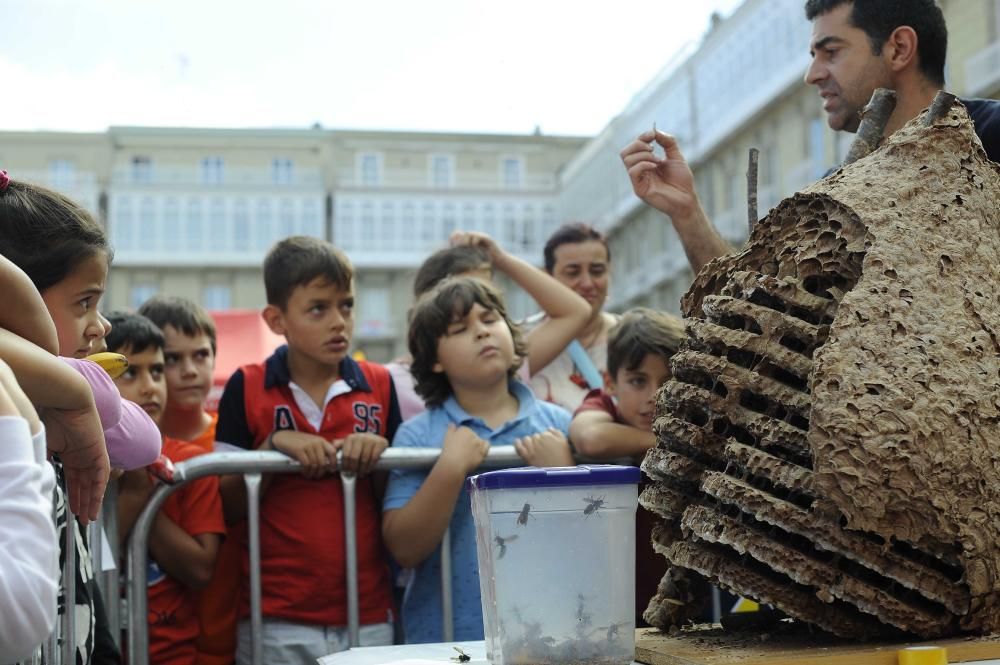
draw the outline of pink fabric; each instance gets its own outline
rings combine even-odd
[[[91,361],[63,357],[59,358],[80,373],[90,384],[104,432],[110,463],[113,468],[129,470],[146,466],[158,458],[161,447],[161,435],[156,425],[144,410],[136,404],[122,398],[110,376],[97,364]]]

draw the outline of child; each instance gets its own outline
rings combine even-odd
[[[158,664],[193,665],[197,660],[196,640],[199,634],[196,590],[204,587],[211,580],[220,543],[225,533],[218,478],[213,476],[189,482],[169,497],[157,515],[149,535],[149,559],[147,570],[150,663]],[[168,393],[164,377],[163,334],[149,319],[137,314],[114,312],[108,316],[113,328],[106,339],[109,350],[125,355],[129,362],[129,369],[115,381],[123,397],[138,403],[157,423],[162,417]],[[156,485],[145,468],[124,473],[119,482],[118,506],[120,535],[127,535]],[[162,453],[175,463],[206,453],[201,447],[164,436]]]
[[[108,474],[108,459],[126,469],[151,463],[160,453],[159,434],[149,417],[137,406],[121,398],[107,374],[95,364],[78,360],[99,349],[110,326],[96,308],[103,291],[112,255],[103,231],[86,210],[55,191],[11,180],[4,171],[0,175],[0,253],[27,275],[40,294],[55,328],[59,354],[85,378],[91,390],[87,404],[46,410],[44,417],[48,450],[59,455],[55,466],[57,481],[55,501],[56,526],[61,548],[65,541],[63,530],[73,527],[80,552],[75,577],[77,663],[120,663],[120,654],[112,639],[99,590],[90,571],[87,533],[78,519],[68,520],[67,504],[85,520],[97,517]],[[73,389],[74,382],[39,384],[26,393],[41,404],[54,399],[54,394]],[[107,448],[101,445],[101,435],[93,431],[95,409]],[[21,376],[13,361],[18,355],[3,356]],[[44,364],[36,355],[37,366]]]
[[[10,367],[0,360],[0,530],[4,546],[0,551],[0,607],[18,610],[5,612],[0,627],[0,649],[4,662],[30,657],[33,649],[42,643],[55,625],[59,571],[58,566],[59,547],[52,519],[52,496],[55,480],[52,467],[46,460],[44,429],[34,408],[21,389]]]
[[[216,331],[214,323],[208,314],[196,304],[183,298],[155,296],[143,304],[137,313],[146,317],[163,332],[167,399],[160,425],[165,436],[190,442],[211,453],[214,446],[217,416],[207,411],[204,405],[211,387],[216,353]]]
[[[446,529],[450,529],[453,575],[452,583],[456,641],[484,639],[474,531],[469,498],[464,488],[466,477],[483,461],[491,445],[515,444],[524,457],[527,449],[559,443],[565,448],[570,415],[564,409],[535,400],[529,388],[514,378],[526,352],[519,330],[509,319],[501,295],[488,284],[473,278],[449,278],[421,298],[412,311],[408,340],[417,392],[424,398],[429,410],[404,423],[393,442],[395,447],[442,448],[440,457],[430,471],[392,471],[384,503],[383,536],[392,555],[402,566],[416,569],[404,600],[403,621],[407,643],[442,641],[439,547]]]
[[[250,450],[278,450],[303,464],[302,475],[278,474],[262,479],[260,512],[261,574],[263,593],[263,663],[308,662],[348,647],[343,498],[340,476],[335,474],[337,451],[342,452],[342,470],[359,472],[356,490],[358,581],[360,594],[361,644],[367,647],[392,643],[392,602],[388,566],[380,538],[378,502],[371,478],[365,477],[387,446],[400,421],[391,377],[383,366],[353,360],[348,354],[354,325],[353,269],[346,256],[327,242],[298,235],[276,243],[265,258],[264,273],[267,302],[262,315],[271,330],[288,341],[263,363],[243,366],[229,380],[220,401],[218,439]],[[223,477],[223,499],[229,523],[245,516],[246,496],[242,477]],[[250,657],[249,622],[239,623],[237,661],[246,664]],[[249,612],[248,562],[245,553],[240,612],[244,618]]]
[[[155,296],[139,307],[138,313],[150,319],[163,333],[167,399],[163,408],[162,427],[165,436],[189,442],[207,452],[215,450],[217,414],[206,411],[205,403],[212,386],[217,347],[215,324],[206,311],[196,304],[183,298]],[[228,665],[233,662],[236,646],[237,605],[232,601],[239,591],[241,553],[238,538],[228,538],[222,545],[218,553],[215,573],[210,584],[198,593],[198,610],[201,633],[198,639],[198,665]]]
[[[491,284],[494,268],[504,273],[520,286],[541,305],[548,318],[524,336],[526,352],[518,372],[518,378],[527,384],[532,374],[542,369],[566,347],[586,322],[590,310],[585,300],[544,272],[505,252],[488,236],[482,233],[457,231],[450,236],[451,247],[432,254],[418,269],[414,282],[414,294],[417,299],[447,277],[456,276],[474,277]],[[403,417],[407,420],[425,409],[423,401],[416,393],[408,359],[388,364],[394,379]],[[557,466],[572,463],[568,447],[542,445],[525,452],[527,463],[538,466]]]
[[[574,415],[570,428],[570,435],[577,450],[584,455],[601,460],[631,457],[637,465],[644,454],[657,443],[652,431],[656,394],[661,385],[670,378],[669,359],[677,351],[684,336],[683,323],[678,317],[644,308],[635,308],[625,313],[609,333],[607,357],[608,373],[605,390],[595,389],[588,394]],[[651,549],[651,533],[655,518],[640,505],[637,512],[636,557],[636,615],[639,619],[667,568],[665,559]]]

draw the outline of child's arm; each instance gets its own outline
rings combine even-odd
[[[651,432],[627,425],[616,423],[611,414],[597,409],[578,412],[573,418],[569,428],[570,439],[579,453],[585,456],[600,459],[611,459],[642,454],[656,445],[656,438]]]
[[[204,588],[211,580],[214,572],[216,558],[222,537],[217,533],[204,533],[196,535],[190,535],[161,510],[156,517],[149,538],[149,548],[151,556],[166,574],[192,589]]]
[[[467,475],[485,459],[490,445],[466,427],[456,428],[450,425],[444,438],[441,455],[415,494],[403,507],[386,511],[383,517],[382,531],[385,543],[391,554],[402,567],[409,568],[417,566],[433,553],[440,543],[451,519],[456,501],[462,491]]]
[[[65,472],[70,509],[85,522],[97,519],[110,471],[103,431],[90,386],[82,376],[57,358],[34,344],[5,329],[0,329],[0,358],[8,363],[25,393],[35,406],[43,410],[42,419],[46,428],[48,450],[59,454]]]
[[[495,268],[508,276],[533,298],[547,316],[543,322],[525,335],[528,351],[528,369],[533,374],[539,372],[566,349],[569,344],[584,328],[591,315],[591,307],[581,296],[545,272],[504,251],[487,235],[477,232],[455,232],[450,239],[453,245],[466,244],[477,247],[486,252]]]
[[[145,468],[142,468],[124,472],[118,480],[117,486],[118,490],[116,504],[118,520],[118,548],[124,547],[134,525],[145,506],[155,486],[153,480]]]
[[[18,400],[0,386],[0,527],[0,605],[17,610],[8,613],[0,627],[0,654],[15,661],[30,654],[31,650],[45,639],[55,623],[58,582],[58,542],[52,520],[52,504],[49,496],[42,492],[43,473],[34,449],[29,428],[17,405]]]
[[[30,279],[20,268],[5,257],[0,256],[0,292],[4,293],[5,305],[0,311],[0,326],[29,341],[56,356],[59,350],[57,330],[38,291]]]

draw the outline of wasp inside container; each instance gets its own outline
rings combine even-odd
[[[490,472],[470,478],[477,544],[487,655],[493,665],[564,663],[631,663],[634,651],[634,614],[635,518],[640,471],[634,467],[595,465],[551,469],[527,468]]]

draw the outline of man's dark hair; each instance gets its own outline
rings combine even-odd
[[[557,229],[548,239],[544,247],[544,257],[545,269],[549,274],[553,273],[556,261],[555,252],[558,247],[567,244],[577,244],[592,241],[600,242],[605,248],[609,263],[611,258],[611,253],[604,235],[589,225],[581,223],[568,223]]]
[[[308,236],[291,236],[274,244],[265,259],[263,269],[267,302],[284,310],[292,293],[297,287],[304,286],[318,277],[323,277],[339,289],[347,291],[351,288],[353,277],[353,268],[348,258],[339,250],[327,241]]]
[[[851,4],[850,23],[865,32],[869,39],[873,54],[878,55],[894,30],[902,26],[909,26],[915,31],[918,41],[918,53],[920,70],[929,81],[943,87],[945,80],[945,67],[947,48],[947,29],[943,13],[935,0],[807,0],[805,7],[806,18],[811,21],[818,16],[825,14],[842,5]]]
[[[642,307],[637,307],[627,311],[609,332],[607,351],[607,371],[612,380],[616,380],[619,369],[636,370],[648,354],[654,354],[666,360],[678,351],[681,342],[684,338],[684,329],[682,320],[669,314]]]
[[[165,338],[159,327],[148,318],[140,314],[121,311],[114,311],[104,314],[113,327],[105,339],[109,351],[120,353],[124,350],[137,354],[150,349],[156,350],[165,348]]]
[[[491,263],[485,252],[477,248],[466,245],[462,245],[439,250],[426,259],[421,265],[416,274],[413,287],[414,296],[418,298],[448,277],[486,268],[491,270]]]
[[[213,354],[217,352],[216,328],[211,316],[199,305],[185,298],[166,296],[154,296],[148,300],[138,309],[138,313],[146,317],[162,330],[169,326],[190,337],[194,337],[200,334],[204,334],[209,337]]]
[[[452,277],[444,280],[436,287],[422,296],[412,310],[408,334],[408,346],[412,357],[411,370],[415,383],[416,391],[429,407],[440,406],[453,392],[448,377],[443,373],[435,372],[433,368],[438,361],[437,352],[439,339],[447,334],[448,328],[453,322],[466,316],[476,304],[493,311],[503,318],[511,332],[516,359],[508,371],[508,376],[513,379],[527,354],[527,349],[518,326],[510,319],[501,295],[493,286],[475,278]]]

